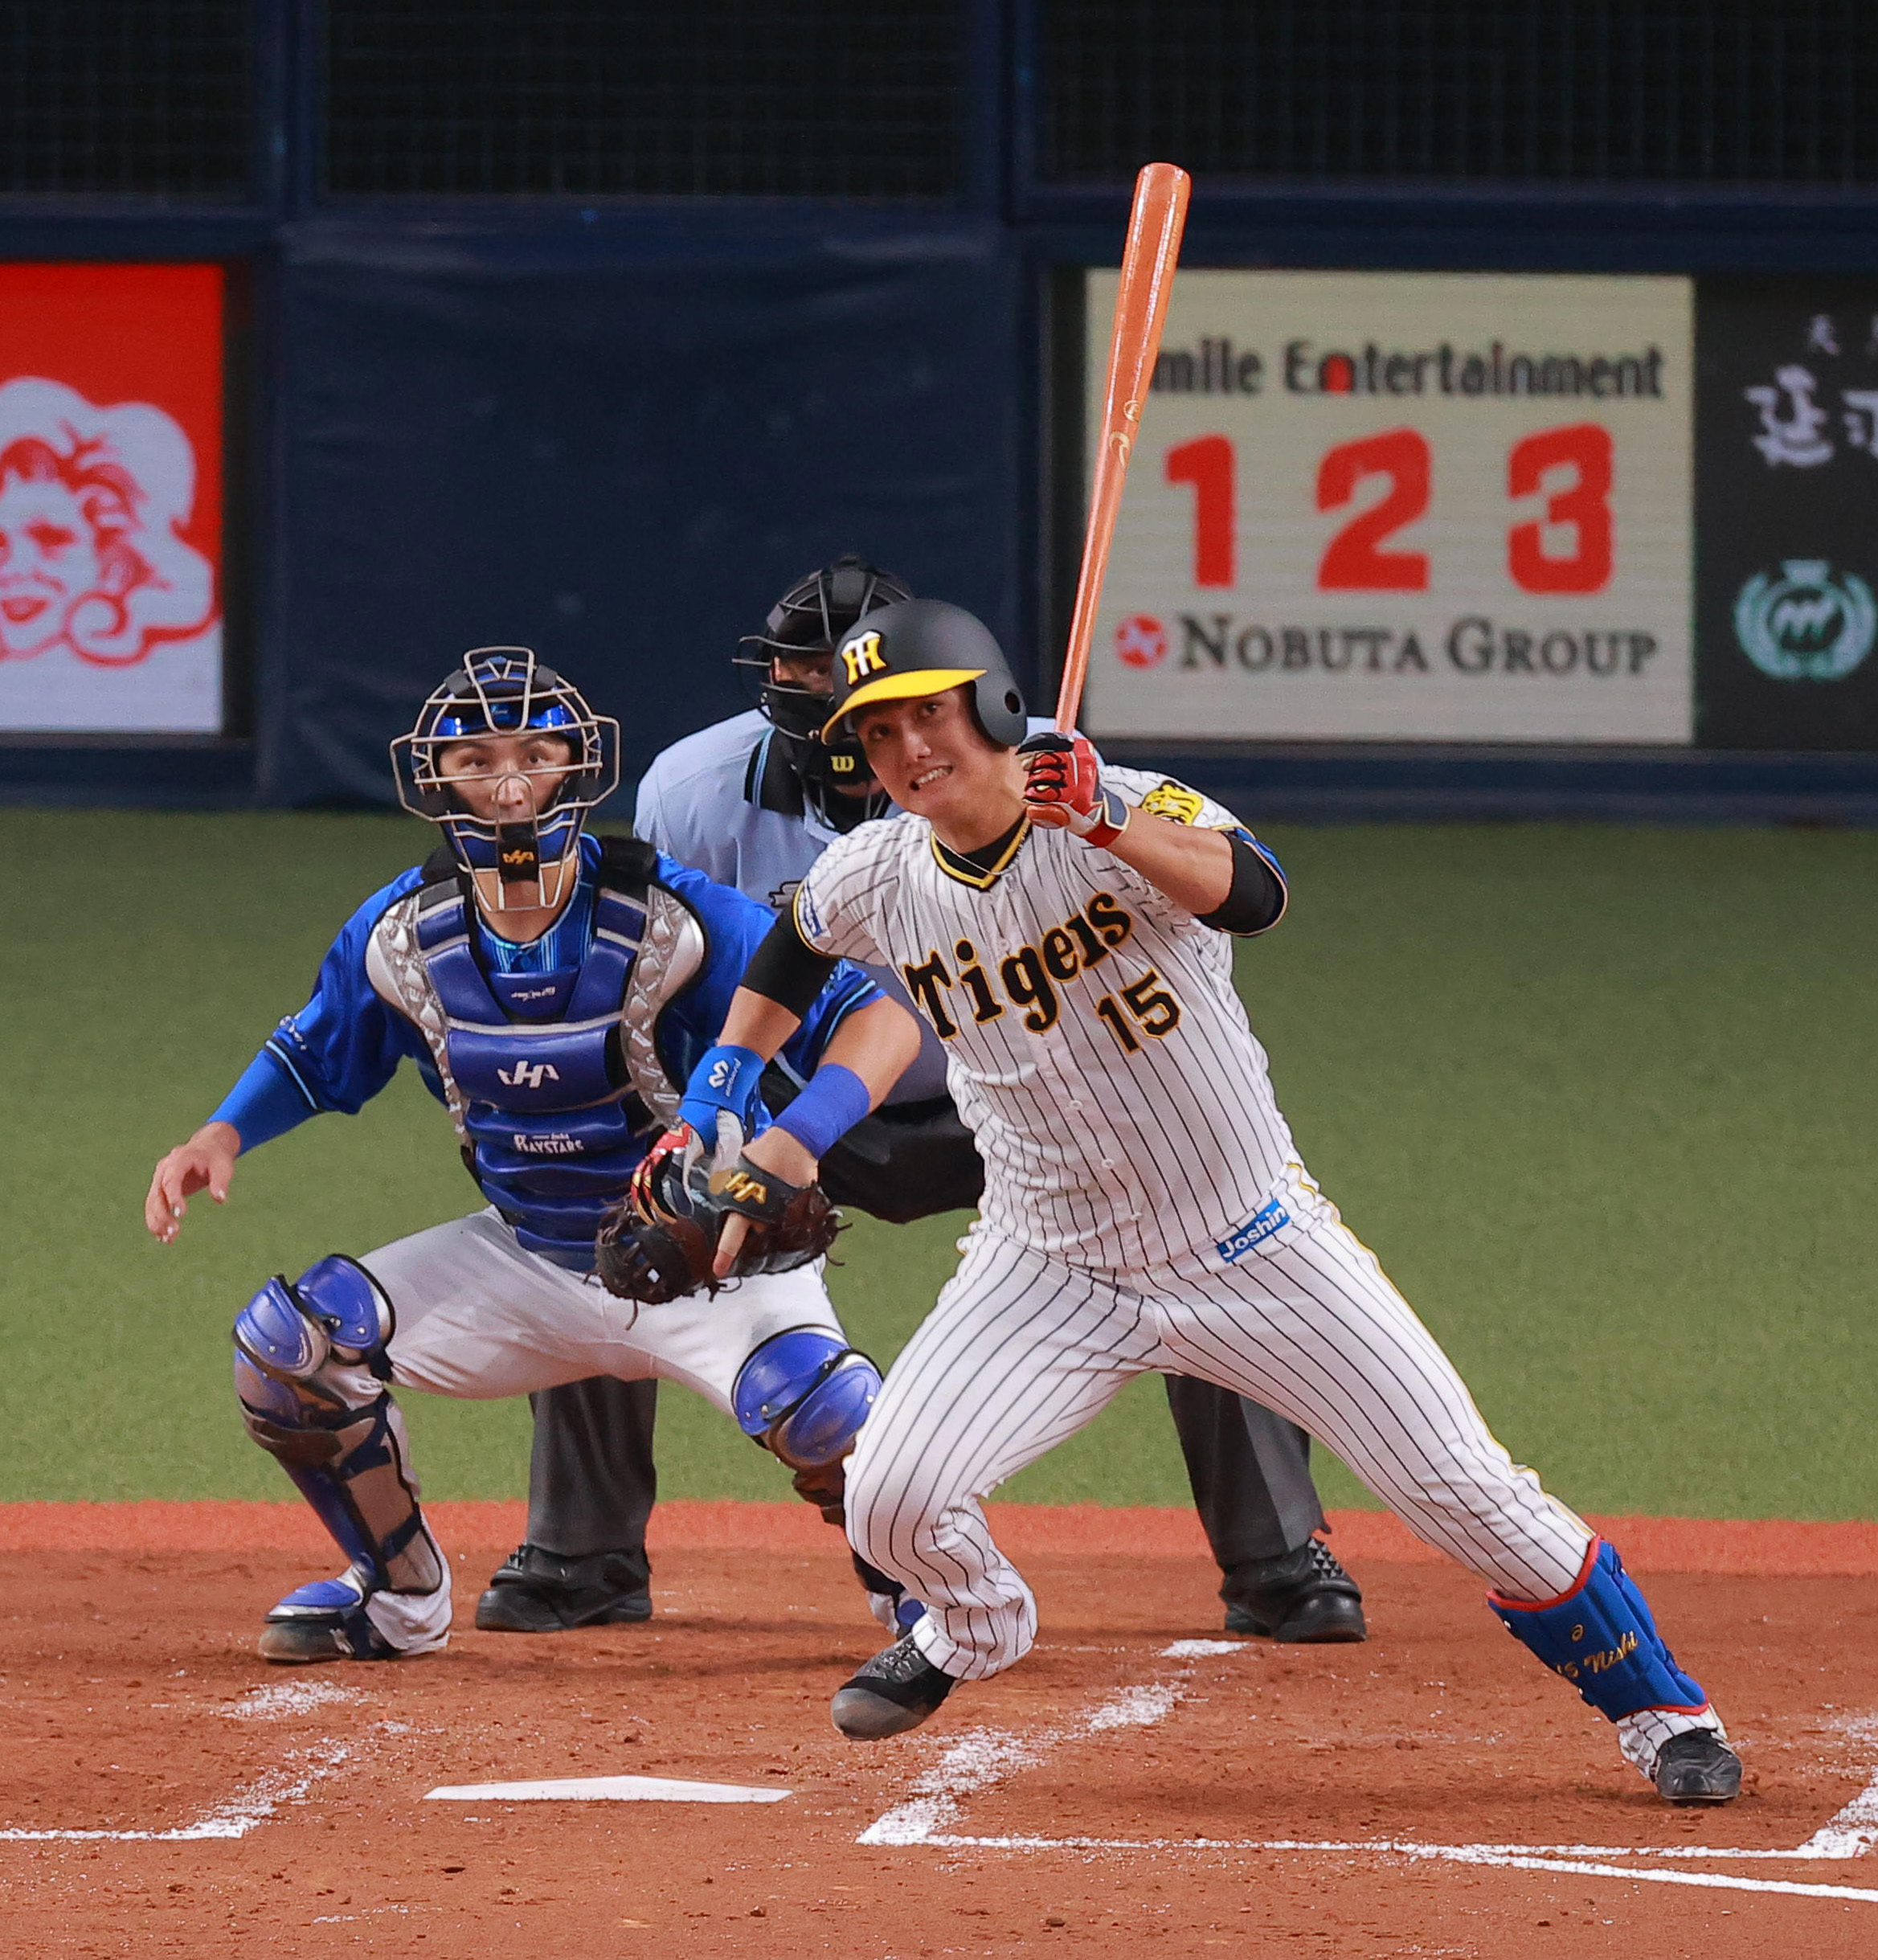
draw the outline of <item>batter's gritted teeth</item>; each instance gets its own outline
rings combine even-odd
[[[952,764],[940,764],[913,779],[912,787],[915,789],[922,789],[952,773]]]

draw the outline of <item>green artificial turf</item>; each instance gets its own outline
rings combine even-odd
[[[1871,1198],[1878,1100],[1878,835],[1520,826],[1279,831],[1296,898],[1279,932],[1242,950],[1240,976],[1306,1162],[1450,1351],[1507,1446],[1583,1508],[1729,1516],[1869,1516],[1878,1493],[1878,1352]],[[198,1199],[174,1248],[143,1235],[140,1204],[152,1161],[207,1114],[280,1013],[300,1004],[330,934],[360,898],[428,847],[419,826],[387,816],[9,813],[10,910],[0,964],[7,1249],[0,1287],[0,1498],[284,1496],[288,1487],[239,1430],[228,1383],[227,1324],[260,1279],[338,1249],[362,1250],[473,1205],[444,1117],[411,1078],[357,1119],[322,1118],[244,1161],[225,1212]],[[1185,1487],[1158,1383],[1144,1382],[1006,1490],[1032,1500],[1183,1503]],[[898,1231],[861,1221],[833,1285],[854,1337],[886,1358],[950,1271],[958,1217]],[[405,1397],[428,1491],[440,1496],[518,1494],[526,1479],[526,1408]],[[661,1396],[660,1464],[668,1495],[784,1496],[780,1470],[694,1397]],[[1332,1503],[1369,1501],[1339,1465],[1324,1464]]]

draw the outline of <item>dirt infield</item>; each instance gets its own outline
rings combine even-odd
[[[864,1960],[1054,1950],[1356,1956],[1870,1956],[1877,1944],[1878,1805],[1878,1541],[1867,1527],[1626,1525],[1618,1532],[1688,1662],[1721,1703],[1749,1767],[1749,1794],[1721,1814],[1670,1812],[1617,1757],[1605,1728],[1505,1636],[1464,1576],[1403,1553],[1385,1520],[1341,1518],[1336,1541],[1369,1590],[1376,1638],[1361,1648],[1285,1649],[1221,1640],[1208,1567],[1183,1514],[1002,1511],[998,1522],[1040,1591],[1045,1635],[1035,1655],[998,1682],[963,1688],[918,1736],[863,1750],[828,1726],[826,1696],[877,1640],[829,1532],[788,1508],[671,1505],[655,1534],[658,1614],[650,1626],[537,1639],[461,1633],[446,1655],[396,1667],[267,1670],[251,1655],[257,1618],[279,1592],[327,1561],[289,1507],[13,1507],[0,1512],[8,1723],[0,1747],[0,1952],[25,1954],[421,1953],[434,1956],[830,1954]],[[765,1803],[426,1802],[437,1786],[602,1774],[679,1778],[792,1794]],[[519,1522],[512,1506],[438,1507],[459,1573],[459,1622]]]

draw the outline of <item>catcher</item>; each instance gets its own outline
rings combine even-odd
[[[840,1523],[844,1460],[881,1384],[874,1364],[848,1344],[820,1278],[837,1219],[817,1188],[795,1189],[743,1160],[743,1144],[769,1119],[733,1053],[712,1046],[742,970],[773,921],[767,909],[638,843],[594,839],[583,823],[616,782],[618,728],[525,649],[481,649],[436,690],[393,753],[404,806],[441,827],[446,847],[370,898],[338,934],[306,1006],[283,1021],[208,1123],[156,1166],[145,1207],[149,1231],[170,1243],[196,1193],[225,1202],[239,1156],[324,1111],[357,1111],[409,1058],[446,1111],[485,1208],[356,1258],[338,1254],[265,1285],[235,1319],[235,1380],[246,1426],[309,1500],[347,1561],[342,1574],[296,1588],[268,1612],[259,1651],[276,1663],[391,1659],[441,1648],[451,1624],[450,1566],[424,1518],[392,1384],[465,1398],[512,1396],[597,1375],[675,1380],[708,1397],[794,1471],[799,1491]],[[897,1081],[919,1045],[914,1018],[848,966],[817,996],[790,1056],[808,1084],[782,1119],[812,1160]],[[923,1610],[857,1561],[882,1622],[897,1631]],[[704,1056],[724,1061],[709,1103],[683,1106],[679,1084]],[[726,1217],[745,1230],[724,1291],[711,1269]]]

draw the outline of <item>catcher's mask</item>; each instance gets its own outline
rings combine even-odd
[[[799,580],[769,612],[763,632],[742,638],[733,665],[761,677],[758,689],[759,707],[778,731],[788,764],[802,787],[804,802],[829,828],[844,832],[861,821],[884,814],[890,805],[876,784],[865,799],[835,796],[833,791],[869,783],[870,772],[857,743],[823,743],[819,734],[829,707],[826,692],[776,680],[775,661],[833,653],[838,642],[869,612],[911,596],[902,580],[849,554]]]
[[[522,886],[536,887],[536,906],[559,904],[579,869],[579,837],[587,812],[618,786],[620,732],[616,720],[594,714],[578,689],[524,648],[492,647],[473,649],[425,702],[411,731],[390,744],[400,803],[408,811],[439,825],[464,870],[497,874],[493,894],[484,882],[481,896],[495,910],[509,908],[511,893]],[[532,732],[556,735],[567,745],[567,762],[518,767],[510,764],[444,775],[438,766],[445,749],[483,737]],[[460,793],[462,784],[481,781],[495,788],[512,776],[523,779],[534,795],[534,815],[515,822],[473,813]]]

